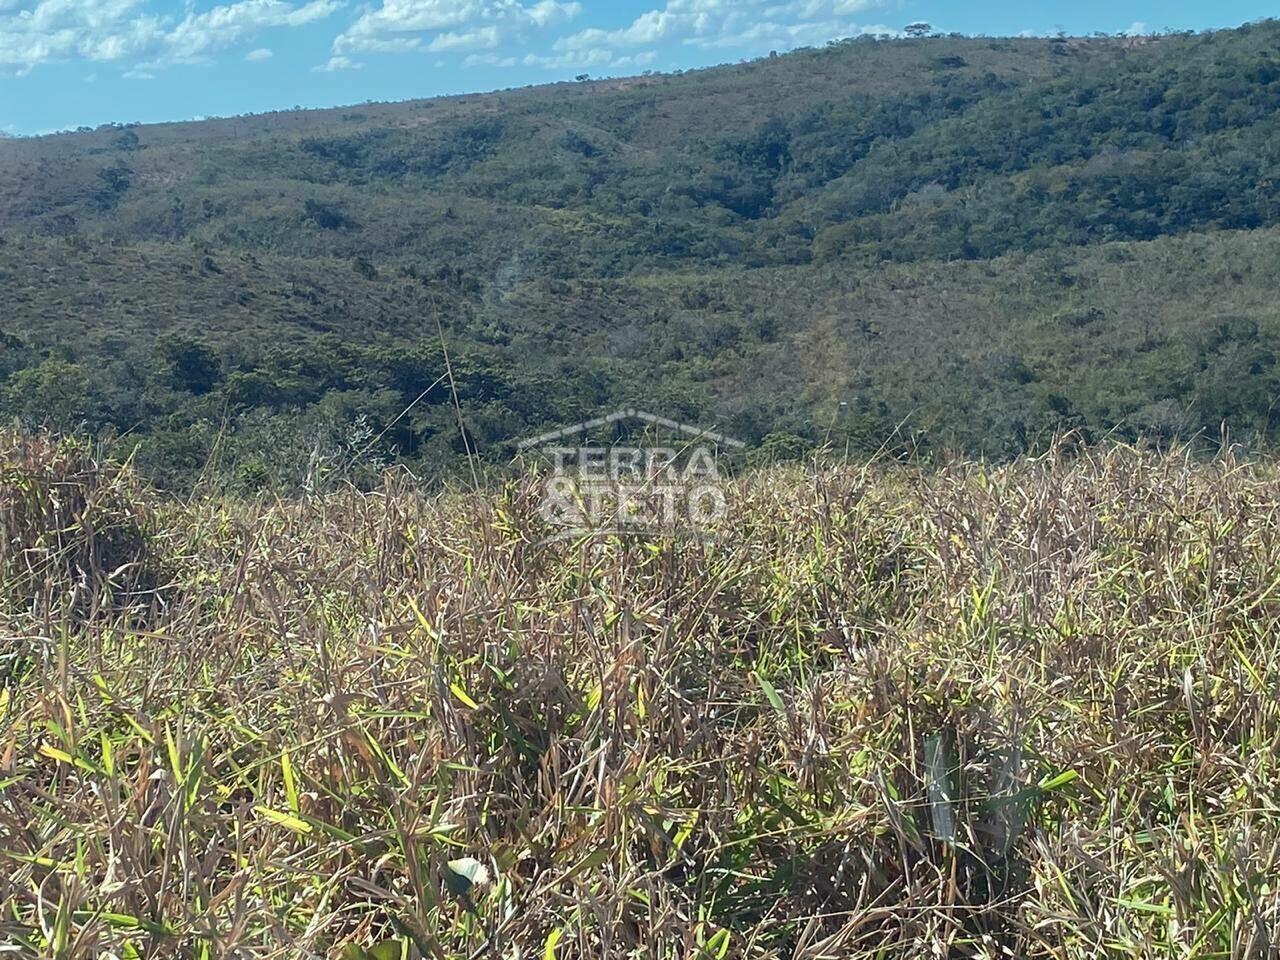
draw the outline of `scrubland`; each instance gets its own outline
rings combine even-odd
[[[0,446],[0,787],[0,940],[9,956],[224,957],[1257,957],[1274,955],[1280,930],[1279,700],[1280,476],[1271,464],[1086,447],[997,467],[964,461],[928,471],[897,465],[816,464],[758,470],[732,481],[728,515],[710,539],[623,539],[545,544],[532,482],[427,497],[392,473],[380,490],[281,500],[166,499],[76,442],[7,434]]]

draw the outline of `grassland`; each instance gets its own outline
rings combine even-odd
[[[0,860],[0,941],[20,957],[923,957],[1271,957],[1280,941],[1280,645],[1280,473],[1273,464],[1061,446],[1053,454],[997,467],[962,461],[931,472],[896,464],[804,464],[758,470],[732,481],[729,512],[711,541],[625,539],[546,546],[530,480],[478,493],[421,494],[392,474],[380,489],[289,500],[165,499],[82,444],[9,434],[0,443]]]

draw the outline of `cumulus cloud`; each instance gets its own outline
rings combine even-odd
[[[492,47],[504,42],[523,43],[534,32],[571,20],[581,12],[582,6],[573,0],[540,0],[531,4],[515,0],[381,0],[380,5],[365,12],[333,42],[333,54],[404,52],[416,50],[461,51]]]
[[[516,56],[505,56],[493,53],[484,53],[482,54],[471,54],[464,58],[463,65],[469,67],[477,67],[486,66],[507,68],[515,66],[518,62]],[[443,61],[439,61],[436,66],[441,67],[445,65]]]
[[[528,54],[523,58],[524,65],[541,67],[552,70],[581,69],[589,68],[600,69],[618,69],[642,67],[652,63],[656,58],[656,51],[642,51],[637,53],[621,55],[615,50],[605,47],[576,49],[550,55]]]
[[[641,15],[629,27],[613,30],[605,30],[598,28],[588,28],[556,41],[555,49],[563,51],[597,49],[601,47],[612,47],[653,43],[662,39],[676,26],[677,16],[667,11],[654,10]]]
[[[851,24],[838,20],[823,20],[813,22],[785,23],[770,21],[748,24],[728,25],[714,36],[697,39],[696,44],[704,48],[749,49],[762,51],[768,49],[789,49],[797,47],[819,45],[833,39],[866,33],[879,34],[890,34],[895,32],[892,28],[882,25],[867,26]]]
[[[252,50],[246,54],[244,59],[249,62],[263,62],[271,59],[274,55],[272,49],[262,48]]]
[[[501,41],[500,31],[494,25],[466,31],[440,33],[432,40],[427,49],[432,52],[463,51],[481,49],[491,49],[498,46]]]
[[[593,51],[600,58],[600,51],[650,45],[661,42],[682,44],[708,49],[736,49],[760,51],[822,43],[832,39],[867,33],[888,33],[894,31],[882,25],[867,26],[851,20],[851,16],[877,6],[881,0],[713,0],[669,0],[663,8],[643,12],[628,25],[617,29],[588,28],[558,39],[553,46],[558,52]]]
[[[353,61],[347,57],[343,56],[333,56],[325,63],[317,66],[313,68],[313,72],[336,72],[346,70],[355,70],[362,69],[363,65]]]
[[[0,68],[23,74],[44,63],[73,60],[132,64],[131,72],[140,75],[163,66],[201,61],[216,53],[244,45],[266,30],[302,26],[328,17],[343,5],[341,0],[308,0],[298,3],[281,0],[245,0],[200,11],[188,6],[182,15],[154,11],[148,0],[17,0],[6,8],[0,0]]]
[[[853,18],[889,0],[658,0],[664,4],[644,12],[622,27],[587,26],[548,42],[547,30],[565,24],[583,14],[583,5],[569,0],[378,0],[378,6],[367,8],[333,43],[334,57],[362,54],[421,52],[464,54],[463,66],[536,66],[552,70],[639,67],[656,60],[655,48],[681,46],[757,53],[823,43],[832,39],[867,33],[893,33],[892,29],[881,25],[867,26]]]

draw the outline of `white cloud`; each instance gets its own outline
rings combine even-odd
[[[297,7],[279,0],[243,0],[232,5],[216,7],[197,15],[189,14],[171,33],[175,59],[197,59],[213,49],[236,45],[268,29],[278,27],[299,27],[327,17],[342,6],[341,0],[313,0]]]
[[[581,12],[581,5],[576,2],[557,2],[557,0],[542,0],[530,7],[524,8],[524,13],[537,27],[544,27],[574,18]]]
[[[496,27],[490,26],[473,30],[460,32],[448,32],[439,34],[432,40],[427,49],[432,52],[460,51],[496,48],[500,42],[500,33]]]
[[[1125,35],[1135,37],[1148,35],[1150,32],[1146,23],[1141,21],[1135,21],[1124,31]]]
[[[399,53],[410,52],[422,49],[422,37],[366,38],[357,43],[344,43],[340,46],[335,40],[334,49],[345,49],[351,52],[374,53]]]
[[[892,29],[880,25],[868,26],[852,21],[849,16],[880,5],[880,0],[706,0],[667,0],[665,7],[644,12],[625,27],[611,30],[588,28],[556,40],[553,48],[561,53],[590,51],[594,58],[603,59],[601,51],[666,42],[712,49],[738,49],[756,52],[822,43],[832,39],[868,33],[893,33]]]
[[[552,70],[581,69],[587,68],[602,69],[615,69],[636,68],[646,66],[656,59],[656,51],[644,51],[633,54],[620,55],[615,51],[606,47],[578,49],[550,55],[527,54],[522,61],[526,66],[537,66]]]
[[[243,45],[268,29],[300,27],[329,16],[343,5],[342,0],[308,0],[298,3],[281,0],[243,0],[198,12],[189,5],[181,16],[151,11],[146,0],[18,0],[17,6],[0,7],[0,70],[8,68],[22,74],[44,63],[74,60],[109,63],[123,62],[133,64],[132,73],[144,73],[170,64],[197,62],[217,53]]]
[[[647,66],[655,60],[657,55],[655,51],[644,51],[631,55],[623,56],[618,58],[614,61],[613,66],[618,67],[632,67]]]
[[[822,44],[829,40],[863,33],[880,34],[891,34],[895,32],[892,28],[882,25],[851,25],[835,19],[815,22],[787,23],[767,21],[734,27],[728,25],[716,35],[691,39],[686,41],[705,48],[747,48],[756,50],[785,49]]]
[[[325,64],[319,65],[313,68],[313,72],[336,72],[344,70],[355,70],[362,69],[363,65],[355,62],[344,56],[332,56]]]
[[[597,28],[590,28],[560,39],[554,45],[555,50],[582,50],[605,46],[611,47],[652,43],[662,39],[677,23],[679,16],[666,11],[654,10],[641,15],[627,28],[608,31]]]
[[[518,0],[382,0],[378,8],[368,9],[333,42],[333,54],[406,52],[422,49],[437,51],[458,51],[491,48],[505,42],[521,45],[534,32],[569,21],[582,11],[581,4],[572,0],[541,0],[530,5]]]
[[[520,65],[571,71],[639,68],[655,62],[658,50],[683,46],[751,55],[870,32],[893,32],[888,28],[860,23],[861,14],[890,0],[653,0],[654,6],[620,27],[585,25],[574,33],[566,25],[583,14],[584,4],[573,0],[353,0],[360,3],[349,24],[333,42],[330,59],[314,68],[319,73],[361,69],[365,56],[386,53],[432,53],[468,67],[514,67]],[[116,65],[129,79],[148,80],[171,64],[198,62],[231,50],[248,62],[264,62],[274,57],[273,49],[253,43],[269,30],[303,27],[329,17],[348,4],[348,0],[184,0],[184,5],[151,0],[0,0],[0,74],[26,74],[43,63],[75,61]],[[1145,24],[1134,23],[1127,32],[1144,33]]]
[[[506,66],[518,63],[550,69],[615,68],[643,66],[657,58],[652,48],[675,45],[758,54],[867,33],[895,33],[892,28],[855,21],[855,17],[890,0],[663,0],[622,27],[591,26],[559,37],[547,47],[536,44],[546,29],[570,21],[582,12],[582,3],[559,0],[376,0],[333,42],[333,56],[408,52],[463,53],[463,66]]]
[[[504,56],[493,53],[484,53],[482,54],[471,54],[464,58],[463,65],[469,67],[489,66],[506,68],[515,66],[518,62],[515,56]],[[436,66],[441,67],[445,65],[443,61],[439,61]]]

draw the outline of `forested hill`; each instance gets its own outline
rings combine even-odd
[[[151,126],[127,126],[0,144],[0,413],[118,436],[159,479],[179,483],[220,468],[247,485],[293,482],[315,461],[365,444],[441,374],[439,315],[455,358],[464,413],[477,448],[495,463],[508,458],[512,438],[625,403],[717,425],[775,456],[824,442],[861,451],[891,442],[925,453],[955,446],[1002,457],[1037,445],[1059,428],[1173,438],[1228,427],[1242,441],[1272,438],[1280,384],[1280,21],[1211,34],[1129,38],[855,40],[712,70],[532,88],[484,95]],[[446,389],[436,388],[364,454],[438,472],[462,448]]]

